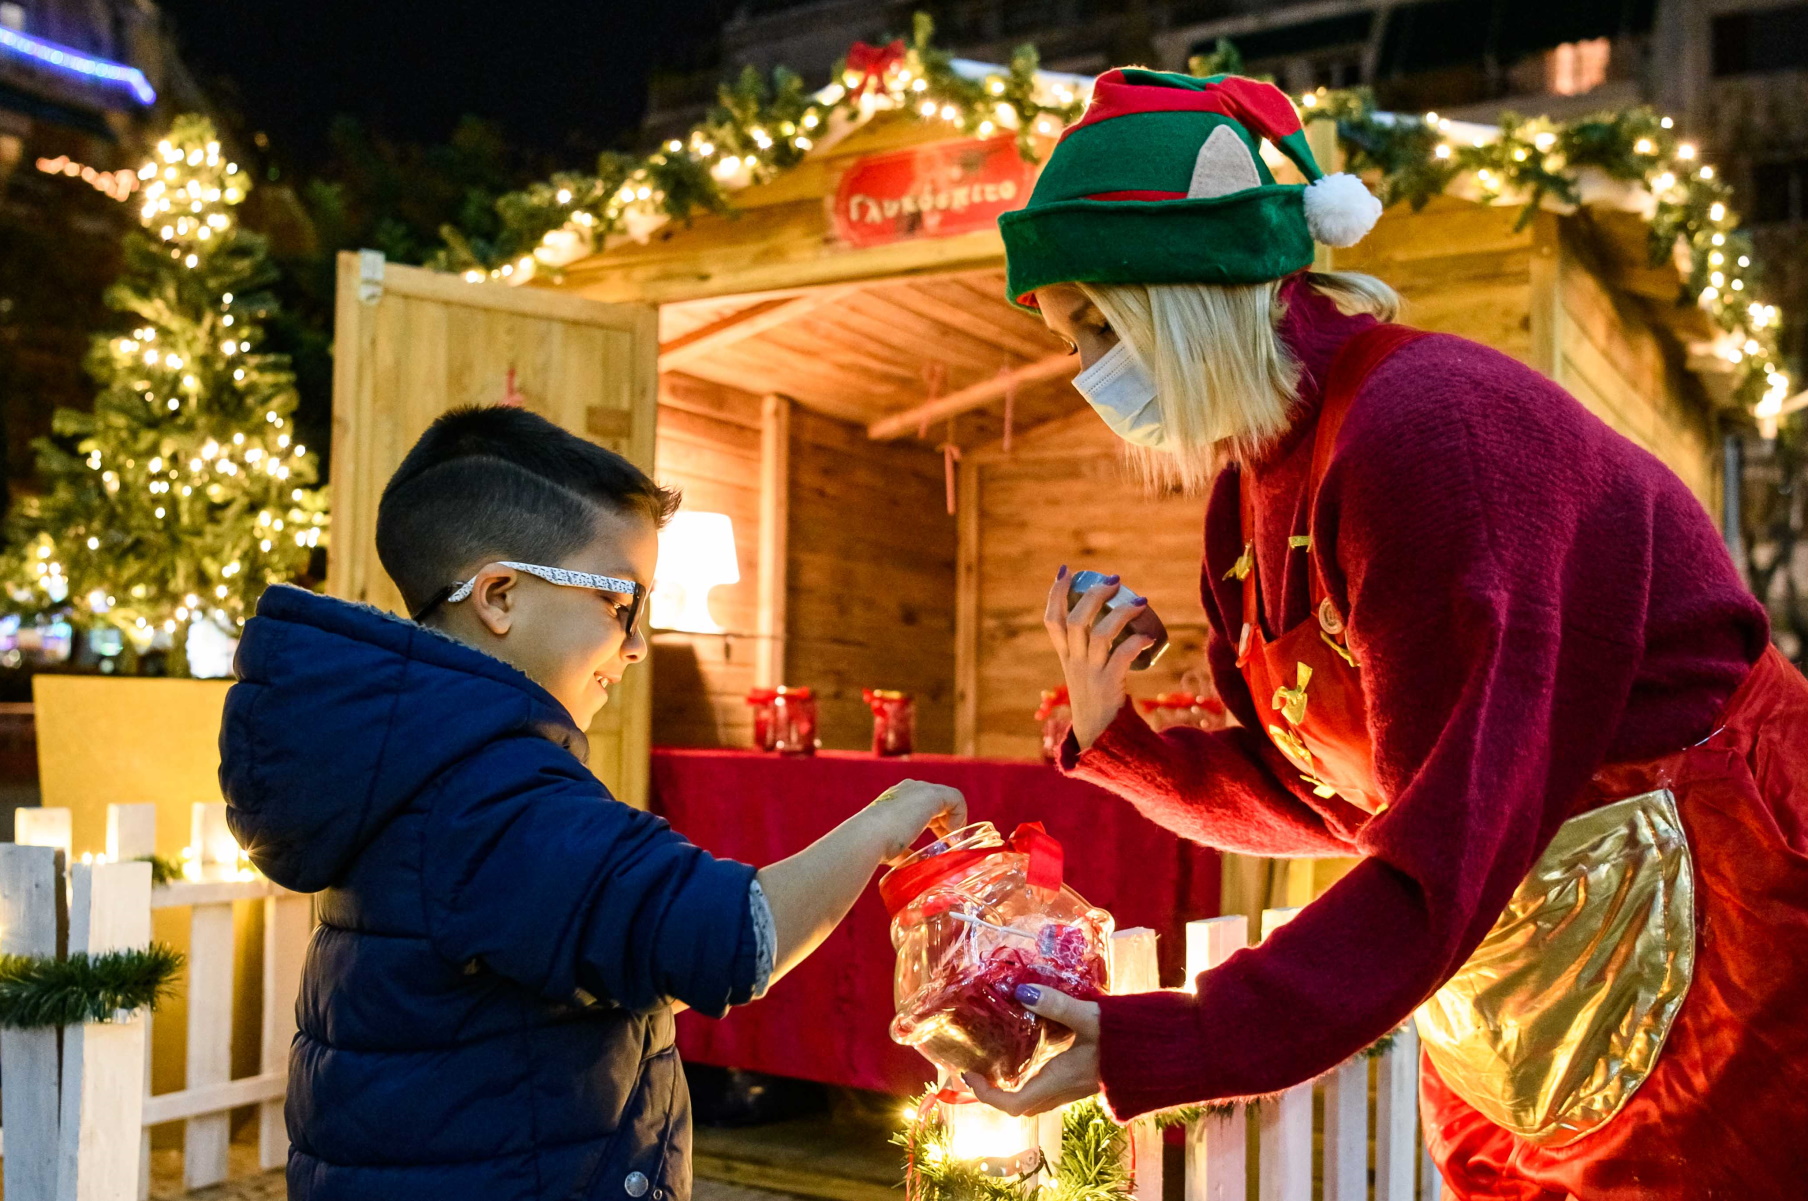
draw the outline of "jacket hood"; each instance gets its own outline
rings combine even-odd
[[[285,888],[311,893],[333,884],[383,826],[440,773],[495,740],[523,736],[548,738],[583,761],[588,747],[562,704],[518,669],[444,635],[370,606],[329,598],[284,584],[266,590],[241,639],[235,666],[240,680],[228,692],[222,725],[220,778],[232,831],[260,871]]]

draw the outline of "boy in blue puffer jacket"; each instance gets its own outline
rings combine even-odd
[[[289,1196],[297,1201],[535,1201],[546,1198],[685,1201],[690,1191],[688,1098],[673,1041],[673,1009],[684,1004],[713,1016],[758,996],[838,924],[879,864],[900,857],[927,825],[942,833],[965,822],[965,803],[955,790],[906,780],[797,856],[762,869],[710,857],[651,815],[615,801],[585,765],[585,729],[625,670],[648,654],[641,619],[657,553],[657,531],[679,500],[623,459],[518,408],[452,411],[433,424],[397,470],[380,500],[377,550],[413,620],[281,585],[268,590],[243,635],[221,736],[221,777],[234,833],[259,868],[284,887],[317,894],[319,925],[308,952],[288,1080]]]

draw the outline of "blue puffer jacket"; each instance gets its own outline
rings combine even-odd
[[[685,1201],[689,1193],[689,1100],[674,1045],[670,999],[715,1016],[750,997],[758,968],[749,894],[754,868],[705,855],[655,817],[615,801],[584,765],[585,741],[560,703],[509,664],[377,610],[278,585],[266,592],[242,639],[221,735],[221,778],[233,831],[259,868],[284,887],[317,893],[318,926],[307,956],[288,1082],[289,1196],[295,1201],[604,1199],[608,1201]]]

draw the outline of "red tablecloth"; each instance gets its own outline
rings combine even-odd
[[[1182,927],[1189,920],[1217,914],[1220,872],[1216,853],[1182,841],[1151,823],[1120,799],[1042,765],[927,755],[883,761],[866,754],[825,752],[813,758],[789,758],[744,751],[655,749],[652,760],[653,808],[682,833],[710,852],[763,866],[802,849],[900,778],[917,778],[959,787],[968,799],[972,820],[990,820],[1007,834],[1020,822],[1040,820],[1066,847],[1066,879],[1087,901],[1112,911],[1120,928],[1147,926],[1160,932],[1164,983],[1179,984],[1184,958]],[[696,1062],[904,1094],[916,1090],[931,1077],[928,1063],[890,1040],[893,959],[888,920],[874,887],[869,887],[850,915],[815,954],[759,1000],[716,1022],[688,1012],[678,1019],[680,1052]]]

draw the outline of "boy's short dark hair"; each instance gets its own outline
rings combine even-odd
[[[556,566],[594,538],[598,509],[644,516],[661,528],[679,507],[679,492],[661,487],[621,455],[576,436],[522,408],[496,406],[455,409],[439,417],[417,441],[385,487],[377,514],[376,541],[380,562],[397,585],[411,614],[417,614],[471,564],[501,558]]]

